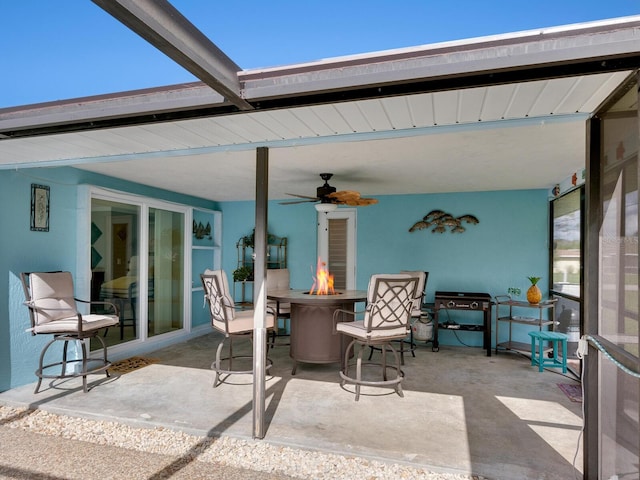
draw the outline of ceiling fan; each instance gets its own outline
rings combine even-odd
[[[378,200],[374,198],[365,198],[361,197],[359,192],[350,190],[337,191],[335,187],[331,186],[328,182],[332,177],[333,173],[321,173],[320,176],[325,183],[321,186],[317,187],[316,196],[314,197],[298,194],[288,193],[286,194],[303,199],[283,202],[279,203],[285,205],[309,202],[320,202],[316,206],[316,210],[321,211],[329,211],[337,208],[337,205],[360,206],[366,206],[378,203]],[[322,208],[323,206],[329,208]]]

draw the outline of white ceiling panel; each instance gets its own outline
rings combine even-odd
[[[403,96],[398,97],[394,97],[382,99],[380,101],[385,112],[390,122],[392,129],[409,129],[415,127],[415,123],[412,118],[410,109],[408,107],[408,102],[407,97]]]
[[[138,138],[141,134],[139,126],[127,127],[82,132],[82,137],[87,141],[92,142],[91,144],[99,153],[97,154],[106,156],[115,155],[128,154],[133,152],[138,153],[149,151],[147,145],[138,141]],[[65,135],[75,135],[72,133]]]
[[[602,77],[602,81],[600,84],[596,83],[592,94],[584,104],[580,111],[583,112],[594,112],[609,95],[612,92],[630,76],[631,72],[617,72],[610,74],[604,74],[597,77]]]
[[[46,148],[49,156],[55,160],[66,159],[72,159],[80,157],[84,158],[88,158],[105,155],[105,152],[109,152],[109,146],[106,146],[99,142],[96,142],[95,138],[88,138],[82,135],[74,134],[68,134],[48,138],[44,137],[33,138],[36,142]]]
[[[576,78],[566,78],[552,81],[545,81],[544,88],[541,93],[532,106],[529,111],[529,116],[542,116],[563,113],[573,113],[576,111],[571,112],[567,112],[562,109],[562,105],[566,105],[566,99],[572,91],[576,83]]]
[[[34,158],[41,158],[43,149],[32,140],[36,139],[10,139],[2,141],[2,156],[4,163],[9,165],[32,162]]]
[[[483,121],[493,121],[503,119],[510,104],[513,96],[516,91],[516,84],[508,84],[495,86],[488,89],[480,119]]]
[[[393,127],[381,102],[377,100],[366,100],[358,103],[362,112],[367,119],[371,129],[371,131],[381,131],[392,130]]]
[[[190,127],[195,125],[195,121],[187,121],[183,122],[169,122],[145,125],[144,129],[154,133],[154,134],[162,137],[173,145],[179,148],[197,148],[211,145],[211,141],[210,136],[204,136],[196,129]]]
[[[434,120],[436,125],[451,125],[456,123],[458,111],[458,91],[447,91],[443,92],[438,92],[433,95],[435,111]]]
[[[255,121],[251,115],[232,115],[225,118],[224,124],[227,129],[235,133],[241,138],[243,142],[251,143],[278,139],[277,135],[263,125]]]
[[[348,134],[352,133],[352,129],[349,124],[332,103],[328,105],[319,105],[312,107],[317,116],[326,124],[333,134]]]
[[[435,124],[434,109],[433,94],[429,93],[424,94],[412,95],[408,101],[408,106],[410,110],[413,119],[417,128],[432,126]]]
[[[353,133],[371,131],[371,126],[367,120],[366,116],[364,115],[360,106],[360,102],[346,102],[334,104],[336,109],[347,122],[350,128]]]
[[[212,144],[217,145],[226,145],[243,144],[248,141],[246,130],[237,128],[234,119],[213,117],[211,118],[203,119],[198,121],[198,128],[200,132],[206,132],[208,131],[211,138],[215,140]]]
[[[544,90],[545,82],[535,82],[521,83],[516,85],[516,89],[504,114],[504,118],[507,119],[524,118],[530,115],[531,109]]]
[[[23,158],[29,159],[35,156],[40,156],[43,148],[47,149],[47,157],[54,160],[58,160],[62,158],[69,158],[64,156],[67,152],[64,142],[51,142],[41,138],[32,138],[27,142],[15,142],[11,139],[8,143],[8,154],[13,156],[14,159]]]
[[[441,134],[336,143],[323,143],[301,146],[271,149],[269,156],[269,195],[271,199],[288,199],[287,193],[314,194],[315,188],[321,184],[319,173],[329,171],[335,174],[331,184],[340,189],[358,189],[364,195],[386,195],[390,194],[542,188],[553,185],[584,165],[585,121],[569,121],[502,128],[498,125],[482,129],[458,127]],[[254,197],[255,150],[197,155],[87,164],[83,169],[214,200],[246,200]]]
[[[183,129],[174,133],[180,136],[183,132],[188,132],[188,138],[191,138],[194,144],[194,147],[198,147],[224,144],[231,143],[235,140],[239,140],[238,136],[229,132],[224,128],[220,127],[210,119],[191,119],[172,122],[166,125],[172,125],[177,124]]]
[[[175,138],[170,138],[167,136],[163,136],[160,131],[152,128],[149,128],[153,126],[141,125],[136,128],[136,140],[143,150],[141,152],[162,151],[182,149],[189,147],[182,141]]]
[[[295,138],[296,134],[291,127],[292,116],[278,115],[279,111],[260,111],[252,114],[252,118],[261,125],[270,130],[277,139]],[[286,112],[283,110],[279,112]]]
[[[270,110],[162,123],[0,141],[0,166],[17,164],[36,165],[40,162],[67,161],[77,167],[115,177],[219,201],[252,199],[254,194],[255,148],[262,145],[270,147],[270,198],[287,198],[287,193],[313,194],[321,182],[318,174],[327,170],[335,174],[332,184],[343,189],[356,188],[366,195],[535,188],[548,188],[584,166],[585,122],[590,106],[598,106],[630,73],[622,72],[584,77],[477,88],[275,110]]]
[[[314,134],[317,137],[334,135],[335,133],[317,114],[314,107],[301,107],[293,110],[294,115],[300,119]]]
[[[248,124],[251,125],[251,130],[253,133],[252,138],[256,139],[256,141],[274,141],[281,140],[284,138],[291,138],[291,132],[281,128],[283,126],[277,121],[273,121],[272,117],[266,117],[261,114],[266,112],[255,112],[250,115],[246,116],[248,120]]]
[[[471,123],[479,121],[481,118],[481,114],[487,93],[487,88],[481,87],[483,88],[478,88],[462,90],[459,91],[459,100],[457,118],[460,123]]]
[[[317,133],[305,122],[298,116],[298,112],[303,108],[309,108],[307,107],[277,110],[270,112],[264,112],[268,113],[279,120],[281,124],[285,125],[290,132],[290,136],[285,138],[297,139],[295,138],[307,138],[316,137]]]

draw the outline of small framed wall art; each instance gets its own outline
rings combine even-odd
[[[31,184],[31,204],[30,227],[31,231],[38,231],[49,232],[50,201],[50,190],[49,186],[35,184]]]

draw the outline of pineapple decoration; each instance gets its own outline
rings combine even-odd
[[[535,305],[539,303],[542,298],[542,294],[540,289],[537,285],[537,283],[542,277],[535,277],[531,276],[527,279],[531,282],[531,285],[527,291],[527,299],[529,303]]]

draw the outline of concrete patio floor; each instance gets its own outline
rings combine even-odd
[[[368,458],[423,467],[437,471],[476,474],[492,479],[561,479],[582,478],[581,403],[573,402],[557,387],[559,383],[577,384],[572,375],[564,376],[554,369],[539,373],[523,355],[503,353],[489,357],[479,348],[441,346],[438,353],[423,343],[416,351],[415,358],[405,355],[404,399],[387,389],[364,388],[360,401],[354,402],[353,387],[340,388],[337,365],[299,365],[295,376],[291,376],[292,361],[288,358],[288,346],[278,345],[269,355],[274,364],[267,377],[266,408],[267,429],[264,441],[272,444]],[[90,377],[91,392],[83,393],[79,379],[43,383],[43,391],[33,395],[34,383],[0,393],[0,405],[26,407],[82,418],[115,421],[138,427],[163,427],[201,436],[224,436],[252,438],[252,387],[249,376],[232,375],[224,385],[212,389],[214,374],[210,367],[219,338],[217,334],[212,333],[148,354],[156,363],[122,375]]]

